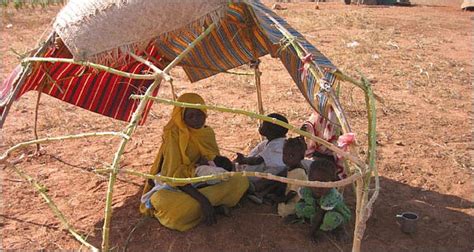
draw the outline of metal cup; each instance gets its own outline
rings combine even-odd
[[[412,212],[403,212],[405,213],[395,215],[397,216],[398,222],[401,226],[401,231],[404,233],[408,234],[412,234],[416,232],[416,225],[419,218],[417,214]]]

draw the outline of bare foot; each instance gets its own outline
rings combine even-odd
[[[227,217],[231,217],[232,216],[231,209],[229,207],[222,205],[215,207],[215,210],[216,214],[222,215]]]

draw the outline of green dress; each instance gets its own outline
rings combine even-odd
[[[310,188],[303,188],[300,190],[301,200],[296,205],[295,210],[297,217],[303,221],[308,219],[312,223],[315,215],[319,211],[325,211],[322,223],[319,230],[326,231],[330,231],[335,229],[341,225],[347,223],[351,218],[351,213],[349,208],[345,204],[342,196],[337,190],[333,188],[325,195],[318,199],[314,198]]]

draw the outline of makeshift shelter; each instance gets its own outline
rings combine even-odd
[[[337,183],[313,183],[326,188],[357,181],[356,229],[354,233],[354,250],[359,251],[366,221],[370,215],[372,205],[378,193],[378,179],[374,195],[369,196],[369,188],[372,174],[376,175],[375,164],[375,107],[370,85],[365,81],[357,81],[343,74],[320,52],[286,22],[259,1],[193,0],[182,1],[164,0],[160,1],[120,0],[71,0],[58,15],[53,25],[54,31],[42,45],[31,53],[31,57],[25,58],[0,87],[0,127],[6,119],[11,104],[27,91],[36,90],[75,105],[100,114],[130,123],[124,131],[115,134],[123,138],[110,169],[110,176],[105,211],[102,249],[109,250],[108,236],[113,185],[119,170],[120,157],[129,138],[138,124],[143,124],[153,101],[160,100],[154,97],[162,80],[172,81],[169,71],[173,66],[182,66],[191,83],[251,62],[255,68],[259,109],[262,114],[259,81],[258,58],[267,54],[280,59],[304,97],[315,111],[326,117],[328,109],[334,111],[329,121],[340,126],[344,134],[351,131],[333,88],[336,82],[345,80],[353,83],[365,91],[368,109],[369,135],[368,165],[351,153],[314,136],[312,138],[323,143],[357,167],[351,177]],[[8,154],[24,145],[12,147],[0,157],[0,161],[12,166],[7,160]],[[269,120],[263,116],[254,115],[258,119]],[[300,130],[285,125],[293,130],[303,134]],[[188,104],[174,104],[181,106],[192,106]],[[55,45],[55,40],[64,42]],[[39,140],[28,144],[43,142]],[[278,179],[267,175],[271,179]]]
[[[54,24],[54,30],[64,42],[65,46],[56,49],[53,45],[55,34],[51,35],[44,46],[35,53],[36,57],[70,58],[79,61],[87,60],[98,63],[104,63],[119,70],[132,73],[142,73],[150,71],[149,67],[127,56],[126,52],[130,50],[162,67],[166,66],[172,60],[195,38],[202,32],[202,26],[215,22],[219,28],[214,31],[199,44],[190,55],[178,64],[184,69],[191,83],[250,62],[269,53],[273,56],[280,58],[304,96],[315,107],[314,94],[319,90],[318,80],[311,75],[302,76],[303,72],[298,70],[305,64],[293,49],[280,50],[280,43],[285,38],[274,24],[274,20],[287,29],[293,36],[303,39],[303,36],[293,29],[283,20],[259,2],[227,5],[227,1],[187,1],[178,5],[186,15],[178,16],[173,12],[178,8],[173,1],[160,1],[161,8],[153,12],[154,1],[129,1],[125,6],[115,5],[114,1],[105,1],[96,6],[96,1],[72,1],[59,13]],[[97,71],[85,66],[79,66],[68,63],[47,63],[36,63],[27,71],[26,67],[16,69],[8,81],[3,84],[0,95],[0,107],[3,111],[0,118],[0,127],[3,123],[10,105],[23,94],[31,90],[38,90],[59,99],[94,112],[125,121],[129,121],[133,110],[140,101],[128,99],[133,94],[141,94],[151,84],[152,80],[136,80],[124,77],[119,78],[103,71]],[[330,85],[334,84],[336,67],[314,47],[305,40],[300,41],[306,54],[310,54]],[[93,19],[80,19],[87,13],[92,13],[96,8],[102,11]],[[171,21],[165,13],[174,13]],[[23,81],[12,81],[24,75]],[[150,106],[144,112],[143,124]],[[142,10],[151,10],[145,15],[141,14]],[[202,8],[202,12],[193,12]],[[192,12],[195,16],[187,15]]]

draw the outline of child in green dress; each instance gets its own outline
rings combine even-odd
[[[344,203],[342,195],[334,188],[317,188],[313,187],[309,188],[304,188],[300,189],[301,199],[296,205],[295,211],[297,217],[301,220],[311,222],[311,237],[313,241],[317,241],[322,232],[331,232],[338,236],[344,233],[343,227],[351,218],[351,214],[350,210]],[[315,181],[327,182],[336,180],[336,164],[326,159],[318,159],[312,162],[308,176],[308,180]]]

